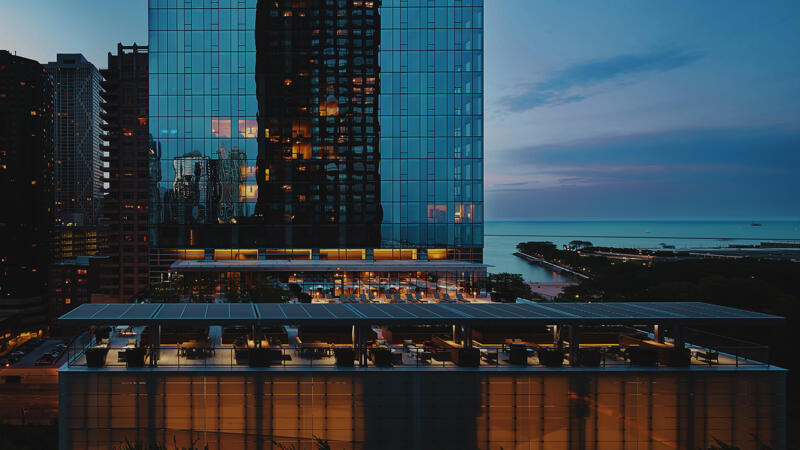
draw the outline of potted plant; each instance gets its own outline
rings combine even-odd
[[[480,350],[476,348],[462,348],[453,350],[452,355],[454,361],[458,366],[465,367],[479,367],[480,363]]]
[[[145,357],[147,353],[147,349],[140,347],[137,347],[126,349],[126,363],[127,367],[144,367],[145,363]]]
[[[371,353],[371,357],[373,362],[375,366],[382,367],[389,367],[392,365],[391,352],[389,348],[384,346],[378,346],[372,348]]]
[[[338,348],[334,350],[334,354],[336,359],[336,365],[339,367],[353,367],[355,358],[355,351],[351,348]]]
[[[656,350],[651,348],[633,347],[629,347],[629,354],[630,362],[635,365],[644,366],[656,366],[658,362],[658,354]]]
[[[557,349],[538,349],[537,353],[539,360],[541,364],[547,367],[560,367],[563,365],[564,355],[564,351]]]
[[[689,349],[683,348],[674,349],[670,349],[662,350],[659,360],[662,363],[669,366],[678,367],[685,367],[690,365],[691,361],[691,353]]]
[[[596,367],[600,366],[602,360],[602,356],[601,352],[596,349],[580,349],[578,352],[578,365],[582,366],[591,367]]]
[[[102,367],[105,365],[106,359],[108,352],[108,348],[102,347],[93,347],[86,350],[86,356],[87,366],[95,368]]]
[[[527,347],[522,343],[512,343],[509,347],[509,364],[521,365],[523,366],[527,365]]]

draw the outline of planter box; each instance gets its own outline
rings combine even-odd
[[[132,348],[126,349],[125,354],[126,363],[127,367],[145,367],[145,359],[147,352],[146,348],[138,348]]]
[[[656,366],[658,362],[658,353],[656,349],[648,348],[644,348],[630,347],[629,352],[630,362],[635,365],[644,366]]]
[[[88,348],[85,354],[86,356],[87,366],[95,368],[103,367],[105,365],[108,352],[108,348]]]
[[[336,365],[339,367],[353,367],[355,358],[355,350],[348,348],[334,349],[334,353],[336,360]]]
[[[371,358],[375,366],[382,367],[390,367],[392,364],[392,358],[390,349],[380,348],[371,350]]]
[[[274,364],[279,364],[282,360],[282,353],[280,350],[271,348],[251,348],[249,351],[248,362],[250,367],[267,367]]]
[[[476,348],[466,349],[455,349],[451,352],[451,356],[453,360],[453,362],[459,366],[466,367],[479,367],[480,363],[480,350]]]
[[[508,362],[511,364],[526,366],[527,364],[527,347],[523,344],[512,343],[509,348],[509,358]]]
[[[588,367],[597,367],[601,365],[602,355],[600,351],[593,349],[580,349],[578,355],[578,365]]]
[[[559,367],[563,366],[564,356],[564,352],[560,350],[538,349],[537,355],[538,353],[539,362],[543,365],[547,367]]]
[[[691,361],[691,356],[690,349],[670,349],[662,350],[659,355],[659,362],[665,365],[676,367],[685,367],[690,365]]]

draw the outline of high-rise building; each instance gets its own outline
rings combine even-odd
[[[152,282],[188,270],[181,261],[194,258],[205,262],[201,270],[244,281],[239,259],[258,259],[259,263],[248,263],[248,271],[272,274],[280,281],[350,293],[378,279],[388,288],[415,277],[414,285],[401,285],[400,290],[460,288],[483,276],[482,137],[482,0],[441,1],[281,0],[173,4],[162,0],[150,1],[150,34],[151,232]],[[309,266],[300,271],[269,260],[363,260],[361,266],[342,269]],[[365,266],[378,259],[383,264],[376,275]],[[402,268],[386,261],[406,260]]]
[[[100,117],[106,122],[100,125],[104,132],[101,136],[106,143],[103,157],[105,177],[105,186],[100,208],[100,225],[107,235],[108,243],[107,251],[100,252],[108,258],[101,277],[101,290],[109,299],[127,300],[147,287],[149,278],[148,235],[149,218],[148,209],[150,184],[149,179],[148,74],[148,55],[146,46],[125,46],[118,44],[116,54],[108,54],[108,67],[100,72],[104,79],[101,83],[103,90]]]
[[[58,225],[95,225],[98,209],[98,202],[102,194],[102,180],[100,128],[100,85],[101,77],[97,69],[80,54],[57,54],[57,62],[51,62],[45,65],[52,78],[54,89],[55,193],[55,220]]]
[[[0,302],[12,299],[38,298],[47,292],[47,269],[52,259],[51,243],[53,228],[53,140],[52,133],[53,119],[52,96],[53,90],[50,78],[44,67],[36,61],[13,55],[6,51],[0,51],[0,188],[4,194],[0,200]]]

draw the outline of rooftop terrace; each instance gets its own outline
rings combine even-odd
[[[406,304],[85,304],[57,319],[61,326],[115,326],[107,339],[103,333],[70,349],[67,364],[62,370],[166,370],[302,370],[389,367],[396,369],[474,369],[517,370],[555,369],[563,366],[611,369],[674,367],[690,368],[769,367],[767,347],[697,332],[687,326],[714,325],[757,326],[783,323],[781,317],[697,302],[628,303]]]

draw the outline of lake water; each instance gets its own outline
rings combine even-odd
[[[528,241],[551,241],[560,247],[574,240],[585,240],[599,246],[652,249],[661,249],[663,244],[673,245],[678,249],[719,248],[732,244],[743,245],[757,244],[765,241],[800,242],[800,221],[773,221],[759,222],[762,226],[753,226],[752,222],[742,221],[490,221],[485,224],[484,262],[490,265],[489,273],[509,272],[522,274],[526,280],[535,282],[562,281],[566,279],[551,271],[527,263],[512,255],[518,243]]]

